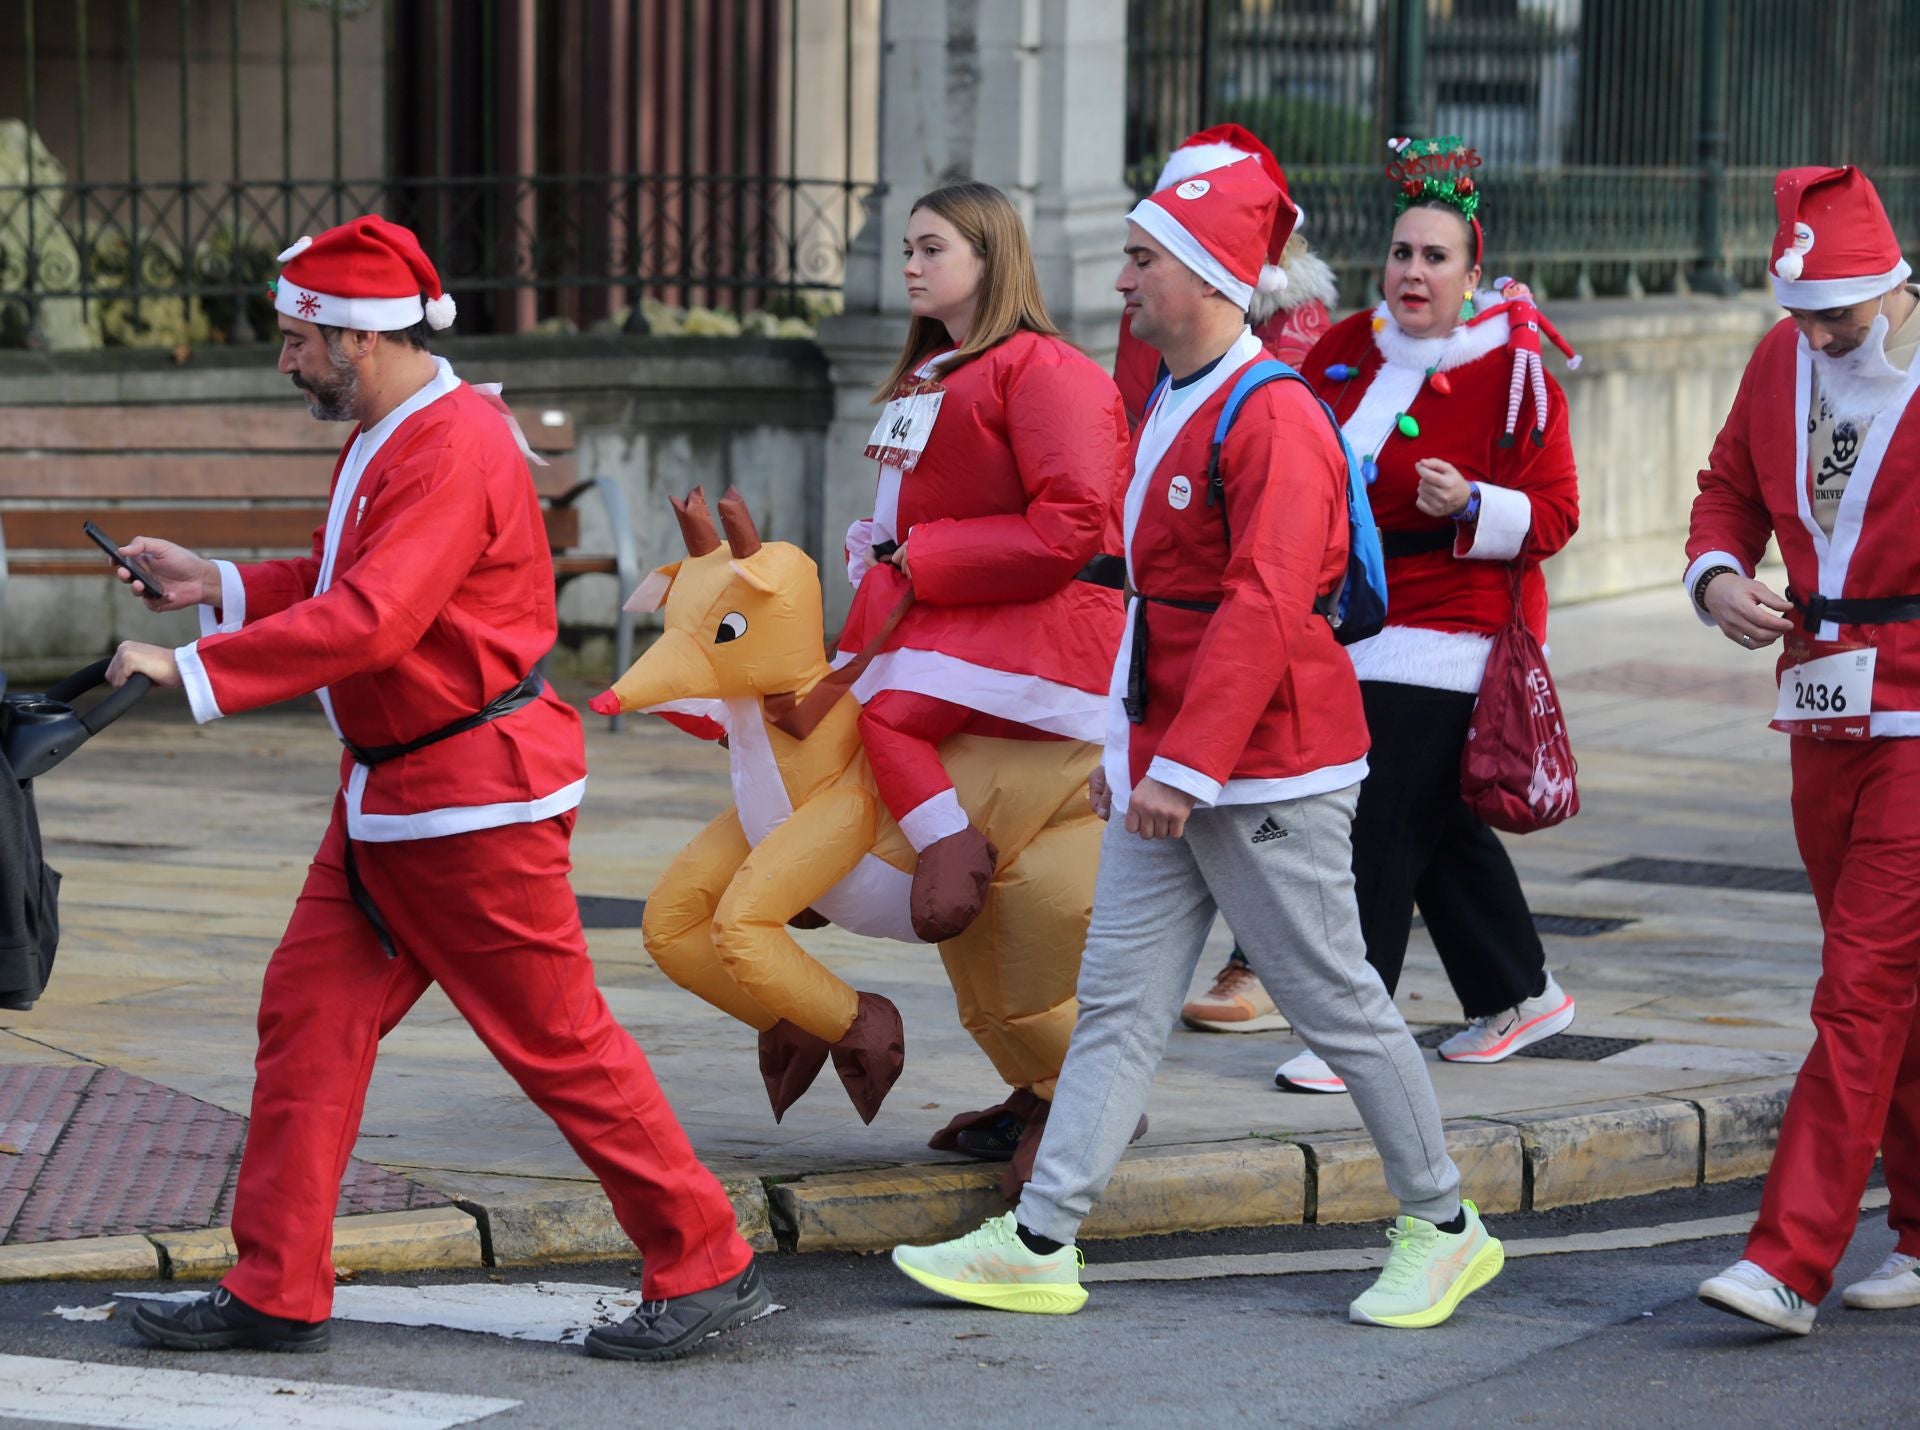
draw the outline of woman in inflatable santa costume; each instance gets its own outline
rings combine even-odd
[[[1302,372],[1330,405],[1373,481],[1369,493],[1387,557],[1388,615],[1385,630],[1348,648],[1359,676],[1372,745],[1354,828],[1355,878],[1368,957],[1391,991],[1397,986],[1416,902],[1470,1024],[1439,1048],[1449,1061],[1494,1062],[1571,1024],[1575,1005],[1552,977],[1515,871],[1498,838],[1460,798],[1461,754],[1494,635],[1511,619],[1514,564],[1518,563],[1525,621],[1544,640],[1548,598],[1540,564],[1564,546],[1578,525],[1577,481],[1563,395],[1551,378],[1543,379],[1548,411],[1533,413],[1537,440],[1511,441],[1509,411],[1515,363],[1538,362],[1538,334],[1508,321],[1533,312],[1519,284],[1475,299],[1483,255],[1476,153],[1456,138],[1395,143],[1399,158],[1386,171],[1400,186],[1380,305],[1337,324],[1312,350]],[[1320,1060],[1306,1053],[1281,1066],[1275,1081],[1294,1091],[1343,1091],[1343,1085]],[[1513,304],[1476,324],[1474,307]]]
[[[899,360],[877,397],[886,404],[867,452],[879,462],[874,510],[847,532],[848,575],[858,589],[840,640],[838,664],[876,650],[852,689],[863,704],[860,727],[878,790],[918,856],[912,898],[913,927],[927,943],[951,940],[977,915],[998,855],[963,809],[936,749],[942,739],[961,733],[1023,739],[1102,740],[1107,682],[1122,628],[1119,592],[1082,578],[1097,555],[1118,550],[1128,434],[1117,390],[1097,365],[1058,336],[1045,311],[1024,229],[1010,201],[991,186],[963,181],[924,195],[913,207],[904,238],[904,276],[913,319]]]

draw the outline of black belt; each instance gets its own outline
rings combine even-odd
[[[1097,554],[1074,576],[1076,580],[1116,590],[1125,590],[1126,568],[1124,557],[1108,554]],[[890,540],[874,545],[871,549],[875,563],[887,561],[898,549],[899,542]]]
[[[1443,528],[1427,530],[1378,530],[1384,557],[1396,558],[1449,549],[1455,545],[1457,531]]]
[[[545,688],[544,678],[536,670],[474,714],[455,721],[413,741],[371,748],[357,747],[343,738],[343,743],[354,760],[364,766],[372,767],[426,747],[512,713],[535,700]],[[390,959],[398,955],[390,929],[359,874],[353,848],[354,842],[350,835],[344,841],[344,871],[350,897],[369,921],[384,952]]]
[[[1147,698],[1147,605],[1151,603],[1194,612],[1211,613],[1217,610],[1220,603],[1161,598],[1135,593],[1137,600],[1134,613],[1127,686],[1123,699],[1123,707],[1130,723],[1141,724],[1145,721]]]
[[[1788,600],[1802,617],[1804,628],[1811,633],[1817,633],[1823,622],[1832,621],[1842,625],[1890,624],[1920,619],[1920,594],[1872,598],[1832,598],[1816,593],[1804,598],[1789,588],[1787,592]]]

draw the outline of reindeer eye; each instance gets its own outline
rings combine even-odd
[[[721,620],[714,638],[715,643],[726,643],[737,639],[744,635],[747,629],[746,617],[737,612],[728,612]]]

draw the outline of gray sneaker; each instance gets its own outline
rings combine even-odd
[[[754,1260],[737,1277],[708,1290],[677,1297],[646,1302],[621,1324],[590,1330],[584,1345],[589,1354],[597,1357],[637,1361],[661,1361],[679,1358],[695,1350],[706,1337],[738,1327],[755,1318],[770,1305],[770,1296]]]

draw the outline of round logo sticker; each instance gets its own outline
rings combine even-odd
[[[1803,222],[1797,222],[1794,227],[1793,250],[1803,254],[1810,251],[1814,245],[1815,236],[1813,231],[1809,225]]]
[[[1175,475],[1170,481],[1167,493],[1168,504],[1176,510],[1185,510],[1189,505],[1192,498],[1191,482],[1184,476]]]
[[[1204,179],[1196,178],[1181,183],[1175,190],[1176,195],[1183,199],[1192,200],[1200,198],[1210,191],[1210,183]]]

